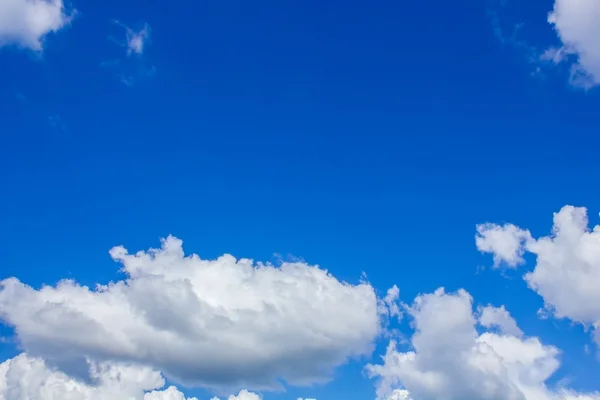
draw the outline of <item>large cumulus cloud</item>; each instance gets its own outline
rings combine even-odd
[[[580,207],[566,206],[554,215],[551,235],[534,238],[529,230],[510,224],[499,225],[487,223],[479,226],[476,242],[479,249],[484,252],[493,254],[497,267],[504,266],[515,268],[526,263],[521,254],[530,253],[537,259],[533,269],[525,273],[524,277],[529,287],[537,292],[544,300],[547,310],[558,318],[567,318],[587,326],[596,327],[600,325],[600,226],[589,228],[586,208]],[[600,337],[596,334],[596,339],[600,344]]]
[[[381,331],[382,303],[368,283],[353,285],[339,281],[325,270],[305,263],[288,263],[275,267],[225,255],[215,260],[204,260],[196,255],[185,256],[181,240],[170,237],[162,241],[162,248],[130,254],[121,246],[109,251],[113,259],[121,263],[126,279],[91,289],[69,279],[37,290],[13,278],[2,280],[0,294],[0,318],[13,327],[21,345],[31,357],[39,357],[64,372],[85,377],[88,359],[96,363],[111,362],[135,363],[153,368],[179,383],[217,388],[276,388],[280,379],[297,386],[328,380],[334,368],[351,358],[370,354],[373,341]]]
[[[0,364],[0,400],[199,400],[194,397],[187,398],[175,385],[164,388],[165,382],[160,373],[147,367],[115,363],[90,363],[92,383],[85,383],[48,367],[43,360],[30,357],[24,353]],[[242,389],[238,395],[230,395],[226,400],[261,400],[257,394]],[[220,400],[215,397],[210,400]]]
[[[408,351],[400,351],[395,342],[391,342],[381,364],[367,366],[367,370],[372,377],[377,378],[377,395],[381,399],[456,400],[564,400],[578,399],[600,400],[600,393],[584,394],[566,390],[551,390],[546,383],[559,367],[559,350],[553,346],[545,345],[536,337],[525,337],[506,309],[487,306],[479,309],[477,313],[473,312],[473,299],[464,289],[454,293],[446,293],[442,288],[433,293],[419,296],[408,309],[415,328]],[[478,332],[477,325],[488,327],[482,334]]]

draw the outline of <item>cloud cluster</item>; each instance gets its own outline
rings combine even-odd
[[[49,369],[43,360],[30,357],[24,353],[0,364],[0,400],[52,400],[56,399],[71,400],[164,400],[185,400],[183,394],[174,387],[170,387],[164,390],[155,390],[164,387],[165,382],[160,373],[148,368],[130,365],[108,364],[90,364],[90,374],[93,384],[88,384],[72,378],[61,372]]]
[[[163,389],[166,383],[160,373],[149,368],[140,366],[115,363],[104,363],[98,364],[90,362],[91,382],[87,383],[74,379],[63,373],[49,368],[43,360],[30,357],[24,353],[0,364],[0,400],[156,400],[199,400],[195,398],[188,398],[173,385]],[[260,400],[259,395],[243,390],[237,395],[230,395],[227,400]],[[220,400],[215,397],[210,400]]]
[[[66,11],[62,0],[2,0],[0,3],[0,46],[7,45],[15,45],[37,51],[42,51],[44,38],[50,33],[58,31],[70,23],[71,18],[73,14]]]
[[[206,387],[264,389],[280,387],[280,379],[297,386],[328,380],[333,370],[350,358],[371,354],[373,341],[381,331],[382,306],[371,286],[365,282],[353,285],[339,281],[325,270],[302,262],[288,263],[275,267],[225,255],[215,260],[204,260],[196,255],[185,256],[181,240],[169,236],[158,249],[130,254],[122,247],[115,247],[109,252],[113,259],[121,263],[127,278],[91,289],[70,280],[61,281],[56,285],[35,289],[12,277],[1,282],[0,297],[0,319],[13,326],[20,344],[31,357],[44,359],[47,364],[73,376],[87,377],[89,363],[130,363],[147,366],[162,373],[175,382]]]
[[[493,254],[497,266],[506,265],[510,267],[516,267],[525,263],[521,255],[527,252],[533,254],[536,258],[534,269],[523,275],[529,287],[537,292],[544,300],[547,309],[557,318],[567,318],[587,326],[596,327],[600,325],[600,226],[588,228],[587,210],[582,207],[565,206],[559,212],[554,214],[552,235],[534,238],[528,230],[515,227],[511,224],[500,225],[486,224],[478,226],[476,242],[480,251]],[[600,344],[600,336],[596,333],[596,340]],[[501,231],[501,235],[493,234]]]
[[[571,83],[585,88],[589,88],[600,83],[600,43],[598,39],[600,35],[600,3],[596,0],[555,0],[553,11],[548,15],[548,21],[554,28],[563,46],[548,50],[543,57],[557,63],[570,59],[575,57],[575,61],[571,64],[570,77]]]
[[[560,365],[558,358],[560,352],[555,347],[542,344],[537,338],[524,337],[516,323],[504,308],[484,307],[474,314],[471,296],[464,289],[454,293],[446,293],[442,288],[433,293],[418,296],[408,311],[413,320],[415,331],[411,339],[411,350],[403,352],[398,350],[396,343],[391,342],[381,364],[366,366],[370,376],[378,379],[377,388],[378,399],[392,400],[413,398],[423,400],[564,400],[576,399],[599,400],[600,393],[583,394],[565,390],[551,390],[546,383]],[[499,328],[497,332],[487,331],[478,334],[477,325]]]
[[[600,393],[582,393],[548,384],[560,365],[560,350],[524,333],[504,306],[474,306],[472,297],[464,289],[451,294],[442,289],[417,296],[411,305],[399,305],[399,288],[394,286],[380,299],[368,283],[350,284],[341,282],[320,267],[301,262],[284,263],[276,267],[226,255],[214,260],[204,260],[195,254],[186,256],[180,239],[167,237],[160,248],[131,254],[121,246],[110,250],[111,257],[121,264],[125,279],[91,289],[68,280],[36,290],[11,277],[0,283],[0,318],[15,328],[16,337],[26,352],[0,365],[0,400],[193,400],[175,386],[165,387],[164,376],[178,383],[239,391],[227,400],[261,400],[259,395],[244,389],[276,389],[281,379],[295,386],[326,381],[334,369],[351,358],[370,354],[373,343],[392,318],[409,317],[414,331],[405,350],[392,339],[380,364],[368,364],[365,369],[376,382],[377,398],[385,400],[600,400]],[[535,267],[524,275],[528,285],[542,296],[553,315],[596,327],[600,319],[600,226],[589,229],[586,209],[566,206],[555,214],[552,235],[535,238],[529,231],[512,224],[499,225],[488,223],[477,226],[476,245],[481,252],[493,254],[495,267],[516,268],[524,264],[527,252],[537,257]]]

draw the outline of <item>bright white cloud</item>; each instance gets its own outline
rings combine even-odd
[[[596,0],[555,0],[553,11],[549,14],[548,22],[553,25],[562,43],[562,47],[555,49],[551,49],[545,54],[545,58],[556,62],[560,62],[573,55],[578,60],[571,66],[571,82],[576,85],[588,88],[595,85],[600,84],[600,40],[600,2]]]
[[[407,390],[403,389],[393,389],[391,393],[387,398],[386,400],[412,400],[410,394]]]
[[[440,288],[436,293],[418,296],[409,312],[414,321],[415,331],[411,339],[412,351],[400,352],[395,343],[391,342],[383,359],[383,364],[366,366],[371,377],[378,378],[377,393],[379,399],[405,399],[411,397],[421,400],[561,400],[579,398],[600,400],[600,393],[582,394],[571,391],[552,391],[546,386],[546,382],[559,366],[558,356],[560,352],[555,347],[543,345],[537,338],[522,338],[506,333],[476,332],[477,319],[472,310],[472,297],[463,290],[450,295]]]
[[[227,400],[259,400],[261,399],[259,395],[255,393],[242,389],[239,393],[238,395],[232,395],[228,396]],[[210,400],[221,400],[217,397],[214,397]]]
[[[175,386],[164,387],[166,383],[160,373],[149,368],[131,364],[107,363],[97,364],[90,362],[91,374],[91,382],[85,383],[56,370],[49,368],[43,360],[30,357],[24,353],[0,364],[0,400],[199,400],[195,397],[187,397]],[[246,390],[241,390],[238,395],[230,395],[226,400],[260,400],[260,396]],[[219,400],[218,396],[210,400]]]
[[[513,257],[497,250],[512,240],[511,246],[518,247],[517,253],[530,252],[536,256],[536,264],[532,271],[528,272],[524,277],[530,288],[534,290],[544,299],[546,308],[559,318],[567,318],[586,325],[600,326],[600,226],[595,226],[591,231],[588,227],[587,209],[565,205],[559,212],[554,214],[554,221],[552,235],[524,241],[516,234],[509,238],[503,236],[501,247],[491,240],[485,248],[478,246],[483,251],[492,253],[495,259],[513,261]],[[488,224],[484,226],[496,227]]]
[[[381,314],[386,314],[390,317],[394,317],[401,320],[402,314],[398,301],[399,301],[399,288],[395,285],[388,289],[386,294],[380,301],[380,306],[379,304]]]
[[[525,251],[523,247],[523,243],[527,242],[531,237],[530,233],[519,228],[511,224],[505,224],[503,227],[495,224],[481,224],[476,227],[477,232],[476,237],[476,246],[480,251],[494,254],[494,266],[497,267],[504,262],[507,266],[516,267],[524,262],[522,257]]]
[[[82,364],[82,357],[98,362],[131,362],[149,366],[177,382],[221,388],[275,388],[280,378],[295,386],[327,380],[334,368],[344,363],[351,357],[371,354],[373,341],[381,331],[381,308],[373,288],[367,282],[354,285],[341,282],[321,268],[300,262],[288,263],[275,267],[225,255],[215,260],[203,260],[196,255],[185,256],[179,239],[170,236],[162,242],[162,248],[130,254],[121,246],[109,251],[113,259],[122,263],[127,279],[91,289],[68,280],[36,290],[13,278],[2,281],[0,293],[0,319],[13,326],[21,345],[30,354],[68,371]]]
[[[61,372],[48,368],[43,360],[29,357],[25,353],[0,364],[0,400],[151,400],[184,400],[188,399],[178,389],[172,386],[163,390],[158,390],[166,384],[160,373],[148,368],[123,364],[91,364],[91,377],[93,381],[88,384],[72,378]],[[198,400],[193,397],[187,400]]]
[[[7,45],[15,45],[37,51],[42,51],[43,47],[43,40],[49,33],[56,32],[70,23],[72,13],[67,13],[62,0],[2,0],[0,3],[0,46]]]

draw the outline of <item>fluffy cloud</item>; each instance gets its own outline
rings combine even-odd
[[[160,373],[149,368],[130,364],[108,363],[97,364],[90,362],[91,382],[85,383],[56,370],[49,368],[43,360],[30,357],[24,353],[0,364],[0,400],[156,400],[199,400],[195,397],[188,398],[173,385],[163,389],[165,382]],[[242,389],[238,395],[230,395],[226,400],[261,400],[257,394]],[[220,400],[215,397],[210,400]]]
[[[275,388],[280,378],[295,386],[327,380],[334,369],[352,357],[370,354],[373,341],[381,331],[381,306],[372,287],[366,283],[352,285],[338,281],[325,270],[300,262],[288,263],[275,267],[225,255],[215,260],[203,260],[196,255],[185,256],[179,239],[170,237],[162,241],[162,248],[130,254],[121,246],[109,251],[113,259],[121,263],[127,279],[100,286],[92,290],[69,279],[37,290],[12,277],[1,282],[0,297],[0,318],[13,327],[21,346],[33,357],[41,357],[49,364],[72,374],[85,374],[87,360],[97,363],[118,361],[146,365],[179,383],[224,388]]]
[[[412,400],[408,391],[403,389],[394,389],[387,398],[386,400]]]
[[[72,378],[63,373],[48,368],[43,360],[29,357],[25,353],[0,364],[0,400],[143,400],[186,400],[185,395],[172,386],[164,390],[156,390],[165,386],[165,381],[159,373],[148,368],[131,365],[120,364],[90,364],[90,378],[94,381],[88,384]],[[187,400],[198,400],[192,397]]]
[[[522,244],[530,239],[530,232],[522,230],[514,225],[508,224],[501,226],[493,224],[483,224],[477,226],[476,245],[480,251],[494,254],[494,266],[497,267],[503,263],[511,267],[515,267],[522,263],[525,250]]]
[[[235,395],[231,395],[226,399],[229,400],[260,400],[260,396],[258,394],[250,392],[244,389],[242,390],[241,390],[237,396]],[[214,397],[210,400],[220,400],[218,399],[220,398]]]
[[[478,320],[472,309],[472,298],[464,289],[450,295],[440,288],[436,293],[418,296],[408,311],[413,320],[415,331],[411,339],[412,351],[400,352],[395,343],[390,343],[381,365],[368,365],[367,370],[372,377],[378,378],[377,391],[379,399],[406,399],[412,397],[421,400],[560,400],[579,398],[599,400],[600,393],[582,394],[569,391],[553,391],[547,387],[546,382],[559,367],[558,351],[555,347],[543,345],[537,338],[525,338],[507,333],[486,332],[479,334],[476,327],[482,316],[488,326],[499,324],[506,327],[506,321],[513,321],[507,313],[497,311],[505,309],[482,309]],[[494,318],[490,319],[490,315],[495,316],[502,315],[502,319]]]
[[[600,35],[600,3],[596,0],[555,0],[553,11],[549,15],[548,20],[554,27],[562,43],[562,47],[549,50],[544,57],[555,62],[560,62],[572,56],[577,59],[571,68],[571,80],[574,85],[589,87],[600,83],[600,43],[598,39]]]
[[[554,214],[554,223],[551,235],[534,239],[528,231],[510,226],[510,233],[497,240],[488,239],[484,247],[479,240],[476,244],[480,250],[494,255],[494,259],[515,266],[514,254],[533,253],[536,257],[536,263],[532,271],[526,273],[524,277],[530,288],[534,290],[543,298],[547,308],[558,318],[567,318],[585,325],[596,326],[600,325],[600,226],[588,229],[587,209],[570,206],[565,206],[559,212]],[[477,228],[480,236],[490,238],[489,231],[507,230],[507,225],[501,226],[486,223]],[[518,249],[511,253],[504,250],[507,246]],[[523,258],[516,264],[524,264]]]
[[[47,34],[58,31],[62,28],[69,24],[72,14],[67,14],[62,0],[2,0],[0,3],[0,46],[12,44],[16,45],[36,51],[41,51],[43,46],[43,40]]]
[[[512,318],[504,306],[498,307],[488,306],[480,309],[479,323],[484,327],[489,328],[497,327],[503,333],[517,337],[522,337],[523,333],[517,325],[516,321]]]

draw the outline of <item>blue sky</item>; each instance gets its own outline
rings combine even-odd
[[[597,161],[600,49],[596,41],[600,8],[594,1],[416,2],[270,2],[204,1],[178,4],[162,1],[74,1],[10,0],[0,7],[0,243],[0,278],[16,277],[25,286],[4,282],[0,292],[0,319],[4,322],[1,361],[28,354],[9,365],[37,365],[41,375],[56,374],[81,386],[82,399],[117,398],[115,392],[93,392],[94,380],[76,358],[117,368],[130,364],[160,372],[183,393],[203,399],[234,394],[245,388],[267,399],[330,398],[433,399],[567,399],[562,387],[596,398],[598,366],[593,326],[600,322],[600,258],[595,234],[581,224],[582,207],[587,207],[591,227],[599,221],[595,184],[600,177]],[[534,365],[561,363],[547,380],[526,382],[459,368],[464,331],[474,331],[505,360],[509,358],[483,332],[533,345],[532,338],[561,350],[560,355],[536,348],[545,358]],[[224,254],[275,264],[275,269],[254,266],[255,278],[240,278],[243,267],[226,259],[192,267],[175,250],[158,252],[160,282],[134,293],[150,277],[134,271],[153,268],[147,259],[113,262],[107,251],[122,244],[131,253],[159,246],[169,234],[182,240],[185,252],[212,261]],[[180,347],[140,336],[118,348],[107,345],[143,328],[118,324],[117,299],[130,306],[144,329],[158,329],[177,343],[189,343],[197,362],[165,355]],[[492,380],[503,394],[423,384],[414,378],[416,371],[457,383]],[[41,393],[18,388],[0,368],[0,400],[45,399]],[[415,351],[417,361],[399,365],[381,360],[391,339],[399,342],[398,352]],[[189,339],[176,325],[180,313],[204,327],[212,339]],[[108,332],[94,342],[81,341],[57,327],[87,330],[93,320]],[[419,321],[446,308],[463,310],[446,328]],[[512,335],[498,308],[488,308],[494,322],[486,325],[481,306],[505,307],[525,335]],[[195,307],[184,309],[170,270],[183,282],[192,282]],[[118,294],[85,293],[81,287],[129,279]],[[221,309],[233,330],[220,331],[198,303]],[[255,301],[279,311],[262,322],[263,314],[238,314]],[[210,351],[228,343],[241,355],[238,363]],[[539,238],[551,234],[553,212],[565,218],[546,247]],[[438,363],[429,359],[445,339],[449,356]],[[224,275],[199,275],[192,270],[222,265]],[[163,387],[131,385],[131,398],[143,399],[143,391]],[[399,287],[399,298],[384,301],[388,288]],[[501,363],[499,368],[513,377],[516,366]],[[73,279],[73,288],[56,285],[62,279]],[[483,226],[475,243],[476,225],[488,222],[499,224]],[[160,310],[158,320],[150,321],[150,310]],[[165,354],[148,350],[165,345]],[[284,386],[274,391],[273,378]],[[165,303],[143,303],[157,297]],[[368,364],[387,367],[376,372]],[[54,292],[39,290],[48,284]]]

